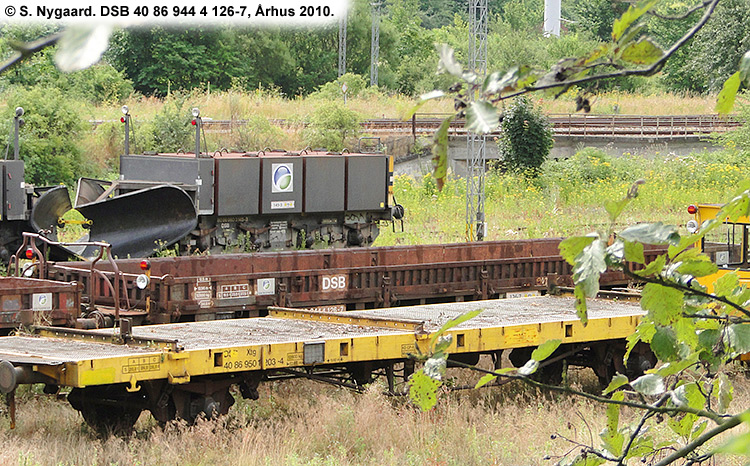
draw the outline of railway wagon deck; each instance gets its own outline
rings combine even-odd
[[[131,428],[141,411],[147,408],[160,421],[226,413],[234,400],[228,389],[236,384],[245,398],[257,398],[258,383],[275,378],[306,377],[356,386],[370,382],[379,372],[387,375],[390,389],[399,373],[406,379],[413,367],[408,355],[427,351],[431,336],[447,321],[469,310],[484,309],[479,316],[447,331],[453,338],[448,352],[456,359],[470,362],[484,353],[497,357],[504,350],[529,350],[550,339],[561,339],[560,358],[594,367],[618,363],[613,350],[624,347],[624,338],[633,332],[643,312],[637,304],[598,299],[589,303],[589,324],[584,327],[576,316],[572,298],[545,296],[537,297],[454,303],[336,313],[273,307],[270,317],[134,327],[129,331],[106,329],[86,331],[52,328],[37,329],[33,335],[0,337],[0,390],[11,394],[20,383],[44,382],[49,387],[74,387],[67,399],[82,413],[87,422],[98,429]],[[617,368],[599,368],[608,374]]]

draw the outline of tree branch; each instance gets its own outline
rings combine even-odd
[[[617,466],[623,466],[626,464],[624,462],[631,447],[636,438],[643,427],[646,421],[655,414],[653,411],[647,411],[642,417],[638,424],[631,434],[627,444],[623,450],[621,455],[617,460]],[[670,398],[670,394],[664,394],[653,406],[658,407],[662,405]]]
[[[685,19],[695,12],[701,9],[706,7],[712,0],[706,0],[701,4],[699,4],[689,9],[681,15],[672,16],[666,15],[662,15],[653,11],[649,11],[648,14],[657,18],[665,20],[678,20]]]
[[[656,72],[662,68],[666,62],[675,52],[689,41],[705,24],[711,16],[720,0],[711,0],[706,7],[706,10],[700,20],[687,32],[667,50],[661,58],[648,67],[639,69],[627,69],[612,73],[599,75],[595,75],[570,81],[562,81],[558,83],[528,87],[516,92],[503,97],[502,100],[507,99],[532,92],[565,86],[569,86],[587,83],[592,81],[622,77],[631,76],[648,76]]]
[[[497,377],[520,380],[535,387],[575,395],[605,404],[616,404],[642,410],[648,410],[658,413],[671,414],[680,412],[694,414],[700,417],[707,418],[719,425],[723,424],[728,417],[704,410],[695,409],[687,406],[663,407],[641,403],[637,403],[624,400],[620,401],[572,389],[573,388],[546,384],[534,380],[526,376],[506,374],[499,374],[493,371],[487,370],[468,364],[457,361],[451,360],[451,364],[478,372],[493,375]]]
[[[23,60],[28,57],[48,47],[55,45],[58,41],[61,35],[59,34],[53,34],[33,42],[23,44],[15,47],[18,51],[14,54],[5,62],[0,65],[0,75]]]
[[[664,458],[653,466],[666,466],[679,459],[685,457],[699,447],[718,435],[737,426],[742,422],[741,417],[743,414],[750,413],[750,409],[727,419],[721,424],[709,431],[703,434],[693,441],[687,444],[670,455]]]
[[[630,278],[645,281],[649,283],[657,284],[682,291],[691,294],[720,302],[729,306],[740,312],[750,318],[750,311],[724,297],[711,294],[694,288],[657,277],[654,278],[646,277],[636,274],[626,267],[624,265],[621,270]]]

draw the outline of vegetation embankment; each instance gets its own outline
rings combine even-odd
[[[599,223],[607,217],[603,207],[604,200],[618,198],[637,178],[646,180],[637,198],[619,220],[623,225],[648,221],[684,225],[691,217],[686,210],[688,205],[703,202],[724,202],[736,189],[737,183],[747,177],[750,160],[747,153],[728,149],[715,152],[700,152],[684,157],[658,153],[649,157],[625,154],[621,157],[612,157],[594,148],[585,148],[569,159],[545,162],[538,177],[530,179],[521,174],[490,171],[485,178],[486,188],[485,208],[488,227],[486,239],[493,240],[565,236],[583,234],[607,226]],[[404,176],[396,176],[394,189],[397,201],[406,207],[405,233],[384,227],[377,245],[435,243],[464,241],[465,223],[466,184],[463,179],[451,178],[440,192],[430,174],[420,180]]]
[[[417,101],[406,96],[388,95],[361,87],[362,78],[349,75],[347,80],[351,88],[360,88],[360,94],[352,96],[344,106],[343,99],[326,91],[290,100],[272,92],[231,90],[223,92],[194,91],[190,93],[173,93],[170,97],[160,98],[133,95],[121,101],[130,109],[132,117],[131,151],[137,153],[145,151],[172,152],[179,150],[192,151],[194,146],[190,110],[194,107],[200,108],[202,117],[224,120],[247,120],[248,124],[235,127],[228,133],[206,133],[206,149],[210,152],[223,148],[249,151],[269,148],[300,150],[308,146],[340,150],[345,146],[356,147],[356,136],[361,135],[357,123],[368,118],[403,118]],[[27,162],[27,181],[38,185],[64,183],[72,185],[78,176],[113,178],[118,170],[119,156],[123,151],[124,127],[118,119],[122,116],[119,103],[95,104],[75,100],[59,90],[14,88],[6,93],[4,102],[0,104],[0,144],[7,147],[10,142],[12,115],[16,106],[24,106],[26,124],[21,131],[21,155]],[[667,114],[712,113],[712,97],[690,97],[667,94],[647,96],[611,92],[600,95],[594,111],[611,113],[616,105],[620,113]],[[574,92],[557,100],[540,100],[541,108],[547,113],[571,112],[575,109]],[[431,101],[419,110],[424,113],[445,113],[451,111],[452,101]],[[316,123],[324,126],[324,133],[305,129],[299,123]],[[90,119],[104,121],[95,128],[89,124]],[[279,125],[276,120],[285,120],[287,124]],[[347,141],[343,143],[340,134],[345,134]]]

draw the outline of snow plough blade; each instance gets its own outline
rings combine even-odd
[[[82,205],[76,206],[77,210],[87,219],[92,221],[88,241],[102,241],[111,244],[113,255],[119,258],[136,257],[146,257],[154,254],[157,250],[173,244],[188,235],[197,225],[197,213],[192,198],[183,190],[173,185],[161,185],[131,192]],[[98,253],[98,248],[88,247],[82,253],[82,257],[89,258]]]
[[[64,214],[72,209],[71,203],[67,187],[63,185],[52,188],[42,193],[38,200],[34,204],[31,211],[30,224],[34,231],[37,232],[44,230],[52,232],[46,236],[54,240],[56,239],[56,230],[59,220]]]

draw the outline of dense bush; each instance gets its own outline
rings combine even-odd
[[[739,104],[740,113],[739,118],[743,122],[742,126],[726,132],[727,133],[720,133],[714,137],[715,140],[730,150],[740,150],[750,157],[750,105],[746,104]],[[746,98],[749,94],[745,92],[744,94]]]
[[[347,98],[364,97],[366,93],[371,93],[375,91],[368,90],[369,81],[360,75],[351,73],[346,73],[335,80],[322,85],[317,91],[311,94],[311,97],[318,97],[329,100],[343,100],[343,92],[342,87],[345,83],[347,87]]]
[[[613,158],[600,149],[590,147],[586,147],[574,154],[574,156],[568,159],[559,161],[551,161],[545,167],[545,175],[552,176],[556,178],[569,180],[573,182],[578,182],[589,183],[604,180],[620,179],[620,174],[616,163]]]
[[[38,185],[43,185],[63,183],[72,185],[79,176],[91,175],[92,168],[85,166],[79,144],[82,133],[89,129],[82,115],[78,112],[76,103],[64,95],[59,89],[37,87],[29,90],[17,88],[5,95],[5,100],[13,103],[5,109],[0,117],[0,144],[12,152],[12,123],[15,107],[20,106],[25,109],[24,122],[20,132],[20,156],[25,161],[26,181]]]
[[[152,150],[158,152],[194,151],[194,128],[191,124],[192,117],[191,112],[191,107],[186,104],[186,97],[183,95],[176,95],[166,101],[160,112],[155,115],[150,128],[150,132],[152,136],[152,142],[150,146],[146,145],[145,150]]]
[[[504,167],[509,170],[522,172],[535,176],[539,171],[542,165],[547,159],[553,145],[553,135],[550,122],[526,97],[518,97],[505,112],[502,123],[502,135],[499,141],[499,149]]]
[[[347,139],[356,135],[360,128],[361,116],[355,111],[349,109],[342,104],[334,102],[327,102],[316,109],[310,117],[309,124],[303,133],[304,142],[313,149],[320,148],[331,151],[340,151],[347,147]]]
[[[245,126],[241,126],[234,128],[228,141],[230,145],[229,149],[233,150],[244,151],[260,150],[268,148],[274,149],[281,148],[284,141],[285,135],[282,129],[273,125],[265,118],[259,115],[255,115],[248,118]]]

